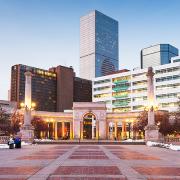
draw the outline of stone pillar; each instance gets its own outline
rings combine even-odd
[[[114,133],[114,138],[117,139],[117,122],[114,123],[115,127],[114,125],[115,132]]]
[[[106,121],[102,119],[99,119],[98,124],[98,125],[99,139],[104,140],[106,139]]]
[[[94,116],[92,116],[92,139],[96,138],[95,137],[94,131],[96,124],[96,120],[94,120]]]
[[[83,139],[83,121],[80,121],[80,139]]]
[[[153,68],[151,67],[148,68],[148,73],[146,74],[147,76],[147,84],[148,96],[147,100],[148,98],[148,107],[149,105],[148,112],[148,124],[145,128],[145,141],[158,141],[159,139],[159,130],[157,126],[155,124],[155,114],[154,109],[155,101],[154,92],[153,75],[154,77]]]
[[[24,123],[20,131],[21,136],[22,140],[23,141],[27,142],[32,143],[34,139],[34,129],[32,125],[31,124],[31,118],[32,120],[31,113],[31,91],[32,91],[31,87],[32,73],[30,72],[26,72],[25,75],[25,101],[24,118]]]
[[[54,125],[54,135],[56,141],[58,139],[57,132],[57,122],[55,120]]]
[[[92,124],[92,139],[94,139],[94,130],[95,128]]]
[[[80,127],[81,129],[80,124],[80,120],[78,119],[73,119],[73,138],[76,139],[80,139]]]
[[[70,122],[70,139],[73,139],[73,122]]]
[[[64,127],[65,129],[65,125],[63,120],[62,125],[62,138],[64,138],[65,134]]]
[[[121,134],[122,139],[126,139],[127,138],[126,127],[126,122],[122,121],[122,136]]]
[[[109,122],[106,122],[106,131],[107,137],[105,138],[110,139],[109,134]]]
[[[96,120],[96,138],[98,141],[99,137],[99,120]]]

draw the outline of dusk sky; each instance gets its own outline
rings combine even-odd
[[[119,21],[119,57],[120,69],[125,68],[131,69],[140,66],[140,50],[151,45],[161,43],[170,43],[180,49],[180,0],[0,0],[0,78],[0,100],[7,100],[8,94],[7,92],[10,87],[10,78],[11,66],[15,64],[24,64],[36,67],[47,69],[50,67],[60,65],[69,66],[73,66],[77,75],[79,75],[79,21],[80,17],[86,14],[90,11],[96,9],[109,16]]]

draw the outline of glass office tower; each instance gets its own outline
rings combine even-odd
[[[119,66],[118,47],[118,22],[115,20],[95,10],[84,16],[80,18],[80,76],[81,78],[90,79],[90,80],[95,77],[98,77],[106,75],[118,70]]]
[[[178,49],[175,47],[169,44],[158,44],[156,45],[155,45],[145,48],[141,50],[141,69],[152,66],[151,67],[160,65],[167,64],[171,62],[171,57],[178,56]]]

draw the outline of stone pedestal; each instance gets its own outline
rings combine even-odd
[[[147,142],[148,141],[152,141],[156,142],[159,141],[159,128],[155,125],[147,125],[145,128],[145,141]]]
[[[31,125],[26,125],[22,126],[22,128],[20,130],[21,137],[22,141],[29,143],[32,143],[34,139],[34,127]]]

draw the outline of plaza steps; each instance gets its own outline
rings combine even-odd
[[[120,141],[104,140],[51,140],[49,141],[36,141],[33,143],[38,144],[93,144],[91,145],[95,144],[94,145],[100,144],[113,145],[145,145],[145,142],[137,141],[130,142],[124,141]]]

